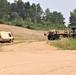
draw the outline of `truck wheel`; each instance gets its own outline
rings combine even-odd
[[[49,34],[48,36],[48,40],[51,40],[51,36]]]

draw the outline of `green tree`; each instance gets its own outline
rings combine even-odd
[[[11,22],[13,20],[15,20],[19,18],[19,14],[16,12],[11,12],[10,17]]]
[[[16,3],[12,3],[11,6],[11,12],[17,12],[17,3],[15,2]]]
[[[9,9],[10,3],[6,1],[8,0],[0,0],[0,19],[4,18],[9,12],[10,8]]]
[[[41,4],[37,4],[36,6],[36,10],[37,14],[36,12],[36,18],[38,23],[41,22],[41,18],[43,13],[43,11],[40,5]]]
[[[70,27],[75,26],[76,28],[76,9],[74,9],[73,12],[70,12],[70,22],[69,26],[72,26]]]
[[[17,13],[19,13],[19,16],[23,18],[24,20],[25,16],[25,13],[24,4],[22,0],[18,0],[17,3]]]
[[[65,19],[61,13],[62,12],[60,12],[55,11],[51,13],[51,19],[49,20],[53,23],[62,24],[66,23],[64,21]]]
[[[36,6],[34,2],[31,6],[30,11],[29,10],[30,17],[32,21],[32,22],[37,23],[37,18],[36,20],[37,13]]]
[[[25,15],[25,19],[30,18],[30,9],[31,5],[30,7],[30,2],[25,2],[24,7],[25,11],[24,9],[25,13],[24,11]]]
[[[41,4],[37,4],[37,6],[34,2],[31,6],[30,11],[30,17],[32,20],[32,22],[37,23],[39,23],[41,20],[42,15],[43,11],[40,5]]]
[[[21,0],[14,0],[14,2],[12,3],[10,3],[6,0],[0,0],[0,23],[2,23],[13,24],[17,26],[30,28],[33,29],[48,29],[52,28],[50,29],[55,28],[63,28],[64,26],[64,22],[65,24],[64,19],[64,18],[61,12],[53,11],[55,12],[50,12],[49,8],[46,9],[44,13],[43,14],[43,10],[40,5],[41,4],[36,4],[34,3],[30,4],[30,2],[25,2],[25,3]],[[71,11],[70,24],[71,25],[76,25],[76,10],[72,12]]]
[[[46,21],[50,21],[51,15],[50,16],[51,13],[49,9],[50,8],[47,8],[44,13],[44,20]]]

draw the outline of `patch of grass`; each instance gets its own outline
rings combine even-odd
[[[35,37],[37,36],[33,37],[24,38],[20,37],[14,39],[17,41],[32,41],[30,40],[37,41],[45,41],[47,39],[40,37]]]
[[[71,39],[66,39],[56,40],[49,43],[52,45],[58,47],[65,50],[76,50],[76,39],[75,39],[69,38]]]
[[[11,43],[2,43],[0,46],[7,46],[15,44],[24,43],[30,43],[36,41],[44,41],[46,39],[38,38],[30,39],[19,37],[15,37],[14,41]]]
[[[15,44],[22,43],[26,42],[25,39],[19,38],[15,38],[13,42],[10,43],[6,42],[8,43],[4,42],[6,43],[2,43],[1,42],[0,47],[5,46],[7,46]]]

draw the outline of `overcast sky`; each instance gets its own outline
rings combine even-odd
[[[45,8],[49,8],[51,12],[54,11],[61,12],[65,18],[65,21],[67,25],[69,22],[70,11],[74,11],[72,10],[76,9],[76,0],[22,0],[25,2],[29,1],[31,3],[36,3],[37,5],[39,2],[43,10],[47,9]],[[13,2],[15,0],[8,0],[9,2]]]

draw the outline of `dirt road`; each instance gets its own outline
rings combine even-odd
[[[4,46],[0,48],[2,50],[4,51],[2,52],[0,52],[0,75],[76,75],[76,50],[73,51],[69,50],[59,50],[56,48],[52,46],[49,46],[45,41],[43,42],[29,42],[17,44],[12,45],[8,46]]]

